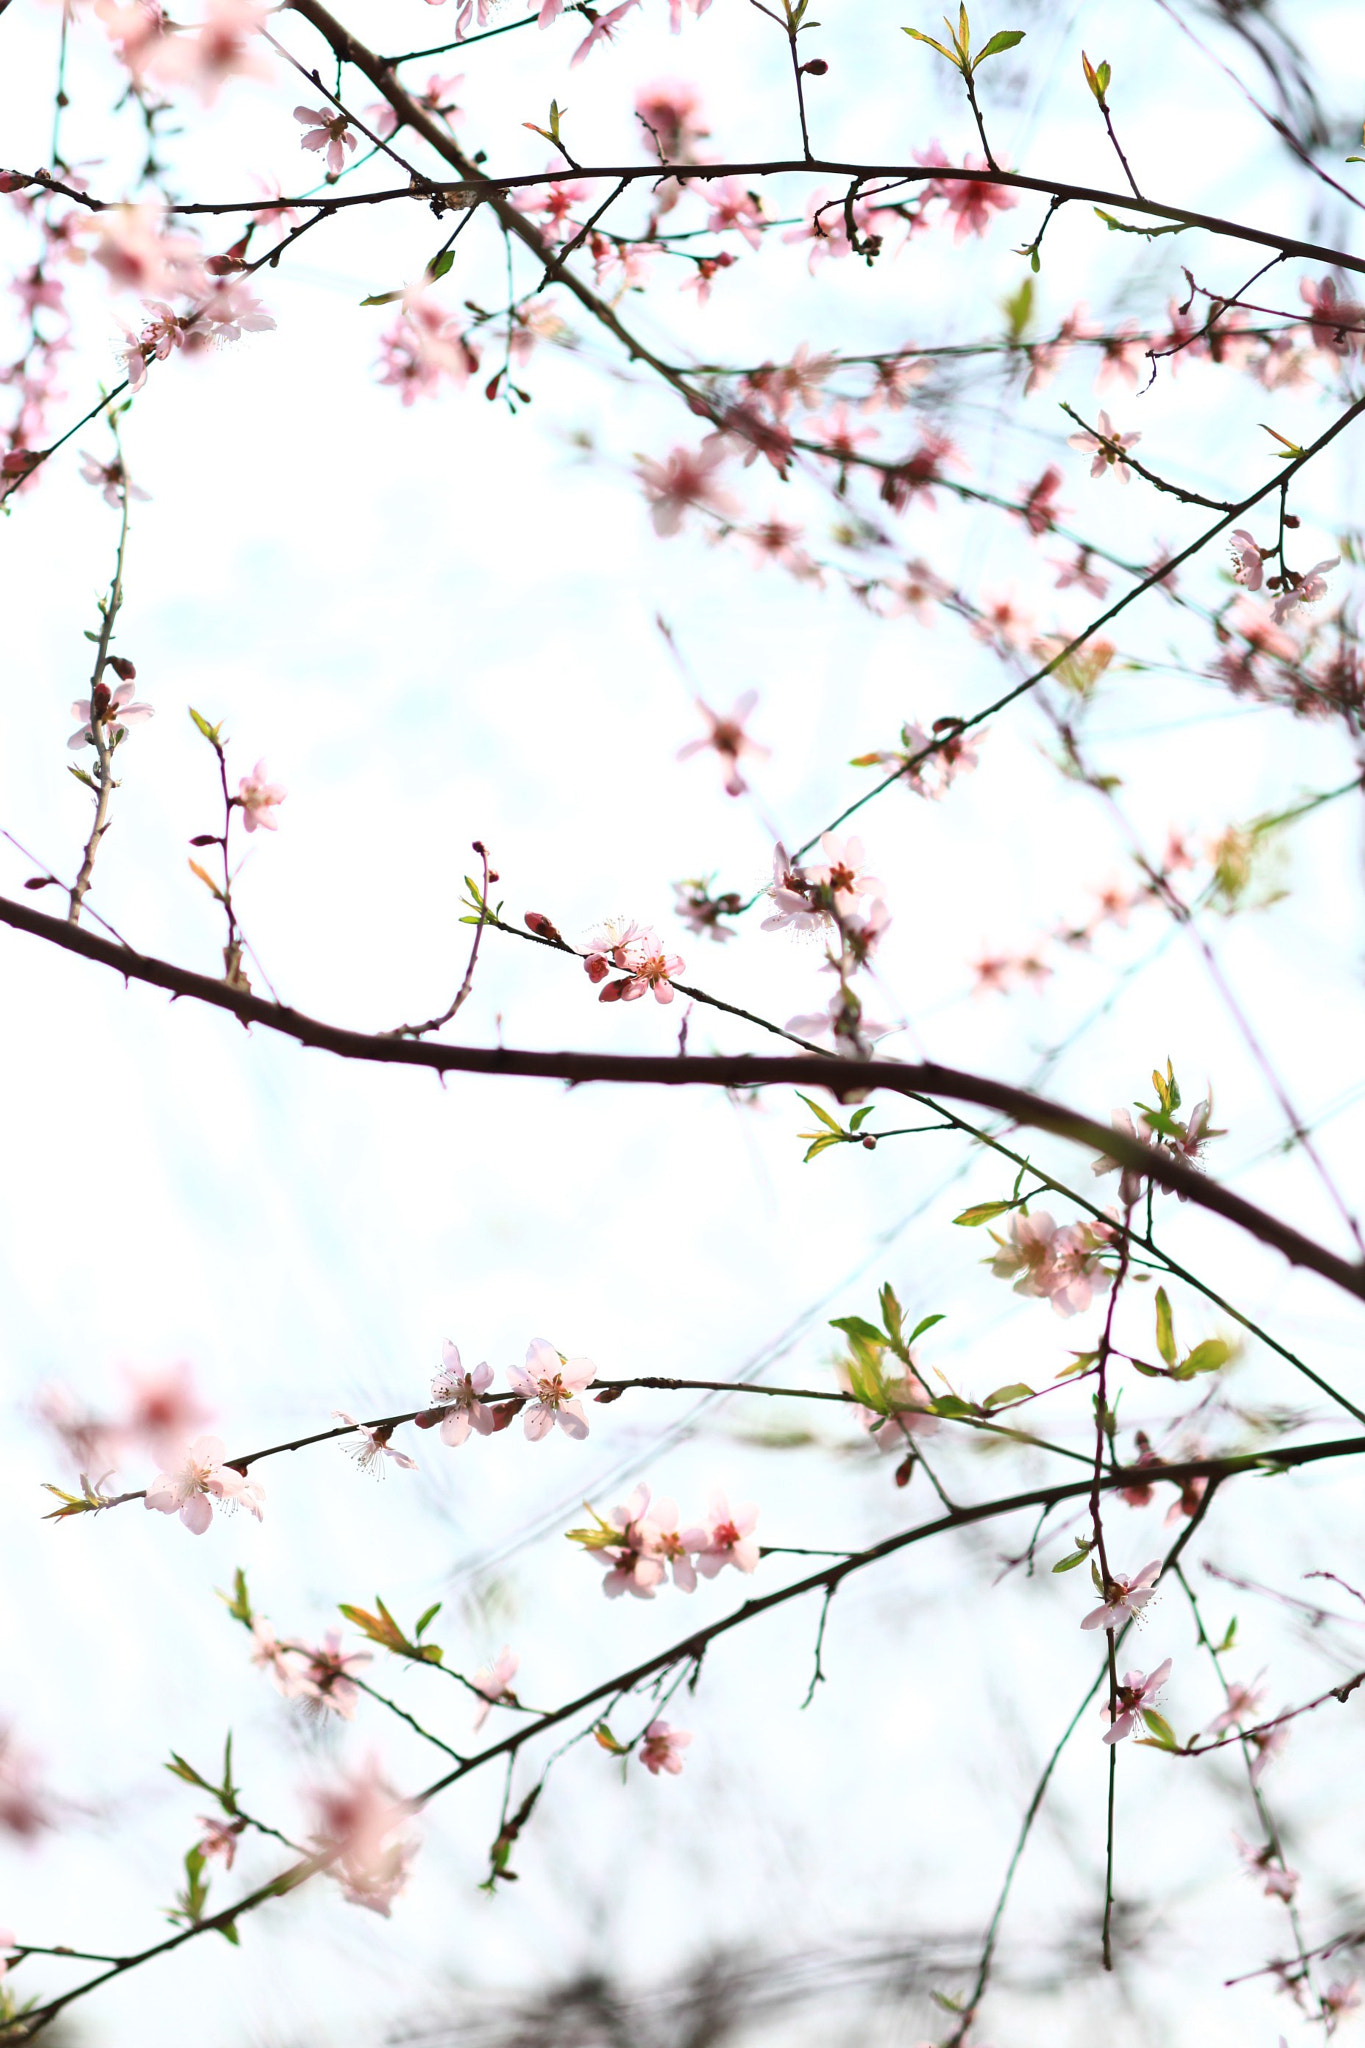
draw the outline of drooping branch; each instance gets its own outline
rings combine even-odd
[[[993,1110],[1016,1122],[1091,1148],[1238,1226],[1285,1257],[1365,1301],[1365,1266],[1348,1260],[1155,1147],[1139,1143],[1106,1124],[1008,1083],[927,1062],[903,1063],[808,1054],[800,1057],[635,1055],[454,1046],[375,1035],[335,1026],[166,961],[120,947],[94,933],[67,925],[19,902],[0,896],[0,921],[111,968],[123,975],[230,1012],[245,1024],[258,1023],[308,1046],[352,1060],[419,1067],[435,1072],[550,1079],[577,1085],[595,1081],[623,1084],[751,1089],[778,1085],[826,1088],[840,1102],[878,1089],[918,1098],[943,1096]]]

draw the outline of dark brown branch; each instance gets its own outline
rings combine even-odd
[[[71,927],[23,903],[0,897],[0,922],[112,968],[123,975],[206,1003],[340,1057],[448,1072],[549,1079],[578,1084],[599,1080],[629,1085],[702,1086],[745,1089],[778,1085],[827,1088],[839,1102],[872,1089],[966,1101],[1095,1150],[1222,1217],[1358,1298],[1365,1299],[1365,1268],[1314,1242],[1300,1232],[1154,1147],[1145,1146],[1107,1125],[1008,1083],[930,1063],[899,1063],[830,1057],[626,1055],[465,1047],[395,1039],[334,1026],[166,961],[132,952],[80,927]]]

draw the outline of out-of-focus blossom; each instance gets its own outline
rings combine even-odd
[[[251,1626],[253,1646],[249,1662],[257,1668],[269,1672],[278,1690],[287,1698],[297,1696],[300,1689],[298,1669],[290,1663],[287,1647],[279,1642],[269,1621],[263,1615],[255,1614]]]
[[[1281,1721],[1277,1728],[1263,1728],[1247,1735],[1247,1739],[1256,1753],[1251,1762],[1250,1778],[1253,1785],[1259,1785],[1266,1765],[1273,1762],[1288,1741],[1291,1731],[1288,1721]]]
[[[674,1000],[673,978],[684,970],[685,964],[681,956],[668,954],[657,934],[647,928],[638,934],[635,942],[629,949],[628,971],[623,979],[608,983],[600,990],[599,1001],[604,1003],[638,1000],[651,990],[659,1003],[668,1004]]]
[[[734,928],[721,922],[723,918],[738,915],[743,906],[739,892],[729,891],[715,898],[710,895],[710,883],[715,877],[689,879],[675,884],[675,915],[699,936],[706,935],[714,941],[722,943],[737,935]]]
[[[241,1819],[229,1821],[218,1817],[206,1817],[201,1815],[198,1822],[204,1831],[197,1845],[200,1852],[206,1859],[221,1857],[226,1871],[233,1867],[239,1839],[247,1824]]]
[[[596,1378],[596,1368],[588,1358],[564,1359],[546,1340],[534,1339],[529,1344],[524,1367],[509,1367],[508,1375],[516,1392],[529,1403],[524,1416],[525,1436],[534,1440],[546,1436],[556,1424],[573,1440],[582,1440],[588,1433],[588,1423],[578,1396]]]
[[[40,1388],[34,1404],[38,1417],[57,1438],[71,1461],[79,1471],[102,1479],[120,1466],[123,1451],[124,1433],[120,1427],[81,1405],[70,1389],[58,1383]]]
[[[1106,1290],[1111,1277],[1098,1261],[1111,1233],[1106,1225],[1071,1225],[1059,1230],[1050,1214],[1039,1210],[1028,1216],[1016,1210],[1009,1218],[1006,1237],[992,1232],[998,1249],[990,1264],[995,1277],[1013,1280],[1015,1293],[1050,1300],[1055,1312],[1067,1318],[1087,1308],[1094,1293]]]
[[[959,178],[939,183],[937,195],[946,201],[948,216],[954,221],[954,241],[960,243],[970,234],[984,236],[995,212],[1012,209],[1018,204],[1018,196],[1011,188],[983,179],[964,180]],[[969,154],[964,160],[964,169],[983,173],[990,168],[984,159]]]
[[[606,1569],[603,1588],[608,1597],[618,1597],[627,1592],[639,1598],[652,1598],[658,1586],[665,1579],[665,1566],[656,1551],[653,1528],[646,1518],[651,1491],[643,1484],[636,1488],[628,1500],[614,1509],[608,1519],[608,1529],[617,1533],[618,1540],[593,1547],[593,1553]]]
[[[904,1373],[894,1379],[883,1377],[882,1384],[890,1405],[890,1413],[858,1406],[856,1411],[860,1425],[871,1435],[879,1451],[905,1452],[907,1439],[917,1436],[930,1437],[941,1429],[941,1421],[930,1409],[930,1392],[916,1370],[912,1351],[911,1363]],[[854,1377],[847,1359],[839,1359],[834,1368],[836,1378],[844,1393],[855,1393]]]
[[[1131,470],[1123,458],[1125,452],[1141,439],[1141,433],[1117,434],[1107,412],[1101,410],[1098,416],[1098,434],[1082,432],[1068,436],[1068,446],[1092,454],[1091,475],[1093,479],[1102,476],[1108,468],[1113,468],[1119,482],[1126,484],[1131,480]]]
[[[805,870],[789,858],[780,841],[774,851],[773,880],[766,891],[774,905],[774,912],[762,922],[762,930],[792,929],[802,931],[814,930],[829,923],[829,915],[814,897],[813,885]]]
[[[758,1518],[758,1509],[750,1503],[731,1512],[723,1493],[711,1495],[706,1532],[706,1547],[697,1554],[697,1569],[708,1578],[715,1577],[727,1564],[746,1574],[755,1569],[760,1559],[759,1544],[752,1534]]]
[[[1128,1736],[1140,1722],[1142,1715],[1171,1674],[1172,1660],[1168,1658],[1148,1675],[1138,1671],[1128,1671],[1117,1689],[1117,1710],[1102,1739],[1104,1743],[1112,1745]],[[1101,1711],[1108,1720],[1110,1710],[1107,1704]]]
[[[1299,1873],[1285,1864],[1282,1856],[1273,1844],[1268,1842],[1259,1849],[1245,1841],[1234,1832],[1233,1839],[1249,1875],[1261,1883],[1266,1897],[1278,1897],[1286,1902],[1293,1901],[1299,1882]]]
[[[570,60],[570,69],[585,61],[599,42],[613,41],[617,30],[624,18],[640,4],[640,0],[621,0],[621,4],[593,19],[593,24],[588,35],[579,45]]]
[[[388,1917],[394,1900],[406,1884],[416,1844],[400,1834],[412,1817],[412,1804],[395,1796],[373,1763],[327,1787],[316,1787],[311,1795],[315,1813],[314,1842],[334,1857],[334,1869],[347,1900]]]
[[[344,169],[347,150],[354,153],[358,146],[358,139],[344,112],[324,108],[318,109],[296,106],[293,117],[304,126],[305,132],[300,139],[302,149],[313,151],[326,151],[327,170],[336,176]]]
[[[1021,485],[1021,490],[1027,493],[1021,509],[1021,514],[1031,533],[1038,535],[1048,530],[1066,511],[1056,500],[1063,481],[1062,470],[1050,463],[1032,486]]]
[[[710,209],[707,225],[712,232],[736,231],[741,234],[752,249],[760,248],[762,238],[763,209],[759,198],[745,188],[737,178],[732,177],[707,185],[705,195]]]
[[[329,1711],[348,1721],[354,1718],[360,1695],[351,1673],[372,1662],[371,1652],[361,1650],[343,1652],[340,1632],[327,1631],[320,1647],[300,1645],[294,1653],[300,1661],[292,1670],[288,1695],[302,1699],[317,1712]]]
[[[1208,1725],[1208,1733],[1222,1733],[1234,1727],[1254,1721],[1266,1697],[1265,1690],[1254,1681],[1250,1684],[1233,1683],[1229,1685],[1225,1707]]]
[[[519,1657],[505,1645],[491,1664],[479,1667],[471,1682],[480,1696],[472,1726],[476,1731],[482,1727],[493,1706],[505,1702],[515,1704],[515,1695],[510,1688],[519,1667]]]
[[[1078,550],[1075,560],[1070,563],[1053,562],[1052,566],[1057,569],[1056,588],[1063,589],[1074,584],[1100,599],[1106,594],[1109,581],[1092,566],[1092,551],[1088,548],[1083,547]]]
[[[682,1752],[693,1740],[691,1732],[673,1728],[663,1720],[654,1720],[647,1728],[639,1753],[640,1761],[656,1777],[661,1771],[673,1775],[681,1774],[683,1767]]]
[[[769,750],[751,738],[744,727],[758,700],[758,691],[750,690],[742,694],[727,715],[718,714],[698,697],[697,704],[710,729],[706,736],[689,741],[679,750],[677,758],[683,760],[708,749],[714,749],[726,769],[725,790],[732,796],[742,795],[747,787],[739,767],[740,758],[746,754],[767,759]]]
[[[193,1370],[186,1360],[158,1369],[125,1371],[130,1385],[130,1399],[124,1429],[132,1439],[159,1459],[172,1454],[177,1446],[202,1429],[212,1418],[194,1386]]]
[[[1336,1980],[1328,1986],[1322,1995],[1321,2002],[1325,2015],[1329,2018],[1329,2026],[1333,2028],[1342,2016],[1359,2008],[1362,2002],[1361,1988],[1355,1978]]]
[[[885,885],[866,871],[864,846],[860,838],[854,835],[841,842],[833,833],[827,832],[821,836],[820,847],[825,857],[824,864],[807,869],[809,880],[828,893],[836,913],[841,914],[852,909],[860,897],[882,895]]]
[[[1082,1629],[1089,1630],[1101,1627],[1111,1633],[1136,1617],[1153,1594],[1161,1569],[1161,1560],[1153,1560],[1132,1578],[1119,1574],[1114,1576],[1104,1591],[1102,1604],[1085,1616],[1080,1625]]]
[[[442,1365],[432,1382],[433,1403],[450,1406],[441,1423],[441,1441],[455,1448],[465,1441],[471,1428],[484,1436],[496,1431],[497,1418],[493,1410],[479,1398],[491,1385],[493,1370],[485,1361],[469,1372],[464,1369],[457,1346],[447,1340],[442,1347]]]
[[[180,324],[186,351],[193,354],[217,344],[239,340],[244,334],[273,331],[276,325],[274,317],[240,281],[223,276],[217,280],[195,308]]]
[[[242,811],[245,829],[249,834],[261,827],[273,831],[278,828],[277,808],[285,800],[287,793],[283,786],[271,784],[268,780],[265,759],[260,759],[249,775],[240,779],[236,802]]]
[[[1144,338],[1134,332],[1135,323],[1128,321],[1115,333],[1105,338],[1102,344],[1100,364],[1096,374],[1095,389],[1102,392],[1113,384],[1124,384],[1131,392],[1136,390],[1149,345]]]
[[[636,118],[652,137],[663,159],[674,163],[696,161],[696,144],[708,138],[710,132],[698,119],[701,103],[697,89],[690,84],[674,80],[656,82],[639,90],[634,103]]]
[[[407,1454],[393,1448],[390,1441],[393,1425],[383,1426],[366,1425],[345,1411],[333,1411],[334,1417],[354,1430],[359,1440],[351,1453],[362,1470],[382,1477],[385,1459],[390,1459],[403,1469],[417,1469],[417,1461]]]
[[[223,1465],[225,1446],[217,1437],[201,1436],[188,1445],[181,1463],[175,1470],[161,1473],[147,1490],[144,1504],[147,1509],[178,1515],[186,1527],[196,1534],[204,1533],[212,1522],[214,1500],[245,1507],[259,1520],[262,1514],[263,1489],[234,1468]]]
[[[1354,301],[1339,297],[1337,282],[1329,276],[1315,284],[1306,278],[1300,282],[1300,295],[1309,310],[1308,326],[1314,346],[1329,353],[1340,355],[1360,347],[1365,334],[1365,309]]]
[[[419,289],[406,292],[399,321],[381,337],[381,384],[397,388],[406,407],[420,396],[432,396],[446,377],[462,388],[479,365],[479,356],[460,331],[457,322],[433,299]]]
[[[169,23],[159,0],[96,0],[95,12],[115,46],[120,58],[136,77],[140,76],[168,33]]]
[[[687,510],[700,510],[720,517],[737,510],[735,498],[718,484],[717,472],[729,454],[724,436],[711,434],[696,451],[676,446],[661,463],[645,457],[637,458],[637,472],[642,482],[656,532],[665,537],[678,533]]]
[[[207,0],[206,18],[198,29],[183,29],[162,38],[155,47],[149,65],[154,76],[169,83],[185,84],[197,91],[205,104],[212,104],[223,84],[232,78],[269,78],[270,66],[252,40],[264,27],[267,9],[262,0]]]
[[[1107,1155],[1102,1155],[1093,1163],[1092,1170],[1096,1176],[1103,1176],[1116,1171],[1120,1173],[1120,1201],[1126,1208],[1138,1202],[1145,1177],[1138,1169],[1120,1163]],[[1111,1122],[1116,1131],[1134,1142],[1155,1147],[1157,1141],[1145,1119],[1141,1120],[1141,1129],[1135,1128],[1131,1114],[1127,1110],[1119,1108],[1112,1113]]]
[[[1289,616],[1303,606],[1320,600],[1327,593],[1326,574],[1339,565],[1339,558],[1331,558],[1317,563],[1311,570],[1296,576],[1291,584],[1276,597],[1271,607],[1272,617],[1277,625],[1282,625]]]
[[[49,1801],[42,1789],[37,1757],[19,1742],[11,1726],[0,1722],[0,1830],[29,1842],[54,1823]]]
[[[150,203],[109,207],[82,226],[93,239],[93,258],[107,272],[114,288],[133,291],[143,298],[160,298],[175,293],[193,293],[204,288],[205,280],[199,246],[188,236],[167,233],[161,209]]]
[[[116,456],[107,462],[102,462],[95,456],[85,451],[80,451],[82,460],[81,477],[87,482],[101,489],[105,502],[117,509],[121,506],[124,498],[147,501],[150,495],[128,478],[121,457]]]

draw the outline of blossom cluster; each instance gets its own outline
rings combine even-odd
[[[706,1522],[683,1527],[675,1501],[662,1499],[651,1502],[650,1489],[642,1484],[605,1519],[589,1508],[595,1526],[568,1531],[569,1540],[577,1542],[604,1567],[603,1591],[612,1599],[628,1592],[638,1598],[652,1598],[671,1572],[673,1584],[686,1594],[695,1590],[699,1573],[711,1579],[728,1565],[745,1574],[754,1571],[762,1554],[753,1533],[759,1513],[751,1503],[732,1511],[723,1493],[712,1494]]]
[[[1049,1300],[1056,1314],[1067,1318],[1085,1310],[1096,1293],[1106,1292],[1112,1276],[1100,1261],[1116,1236],[1114,1225],[1098,1220],[1085,1221],[1059,1228],[1049,1213],[1021,1208],[1010,1215],[1004,1236],[992,1231],[998,1249],[990,1263],[993,1276],[1013,1281],[1015,1293]]]
[[[632,921],[609,919],[590,935],[585,950],[585,971],[594,984],[605,983],[600,990],[599,1002],[634,1001],[651,992],[659,1004],[671,1004],[674,994],[673,980],[685,969],[682,957],[668,953],[662,940],[652,928]],[[619,979],[607,979],[615,970]]]

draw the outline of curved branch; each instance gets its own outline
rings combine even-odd
[[[877,1088],[916,1098],[941,1096],[994,1110],[1014,1122],[1061,1136],[1106,1156],[1227,1220],[1298,1264],[1365,1301],[1365,1267],[1328,1249],[1197,1171],[1097,1120],[1006,1082],[962,1072],[930,1062],[904,1063],[809,1054],[796,1057],[741,1054],[720,1056],[632,1055],[455,1046],[374,1035],[335,1026],[158,958],[146,956],[0,896],[0,922],[112,968],[123,975],[198,1000],[342,1058],[425,1068],[441,1075],[452,1072],[558,1080],[577,1085],[598,1080],[630,1085],[699,1086],[746,1089],[782,1085],[826,1088],[840,1103]]]

